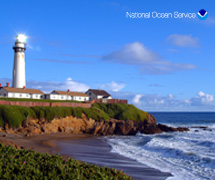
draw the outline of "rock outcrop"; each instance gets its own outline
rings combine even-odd
[[[149,121],[142,122],[138,122],[130,120],[126,121],[113,119],[95,123],[95,127],[92,132],[95,135],[134,135],[138,132],[144,133],[147,134],[152,134],[166,132],[174,132],[178,131],[180,132],[185,131],[189,131],[189,129],[184,127],[181,127],[175,128],[160,124],[157,125],[156,122],[155,118],[152,115],[148,114],[148,117]]]
[[[160,130],[164,132],[173,132],[177,131],[181,132],[185,131],[189,131],[189,129],[185,127],[180,127],[176,128],[168,126],[161,124],[159,124],[157,125]]]
[[[95,121],[91,119],[87,119],[84,115],[83,118],[65,117],[67,118],[54,119],[50,122],[48,122],[44,120],[29,120],[19,128],[16,130],[18,133],[25,134],[28,136],[34,135],[37,134],[47,134],[60,132],[73,133],[81,133],[86,132],[94,127]]]
[[[43,134],[43,133],[47,134],[60,132],[73,133],[86,133],[93,134],[98,136],[113,135],[134,135],[138,132],[149,134],[161,133],[163,132],[186,131],[190,130],[188,128],[178,127],[180,128],[175,128],[160,124],[157,125],[156,119],[152,115],[148,114],[147,120],[143,121],[139,121],[127,120],[128,121],[112,119],[98,122],[94,121],[96,120],[86,118],[84,113],[82,118],[67,117],[66,118],[54,119],[50,122],[44,120],[40,120],[36,119],[25,121],[20,128],[12,130],[7,128],[6,133],[20,133],[25,135],[30,136],[38,134]]]

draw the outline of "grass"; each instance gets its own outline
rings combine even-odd
[[[147,113],[139,109],[132,105],[124,104],[93,104],[92,108],[68,107],[26,107],[18,106],[0,105],[0,126],[3,127],[8,124],[10,128],[14,128],[19,127],[26,121],[30,119],[34,119],[36,118],[40,120],[44,119],[49,122],[56,118],[63,118],[69,116],[77,117],[78,118],[82,118],[83,114],[89,119],[90,117],[96,121],[107,120],[112,118],[122,120],[127,120],[142,121],[147,121]]]
[[[0,125],[3,126],[8,123],[9,127],[19,127],[22,123],[24,121],[28,119],[29,118],[36,118],[35,112],[30,108],[26,107],[16,106],[10,106],[0,105]]]
[[[34,99],[20,98],[9,98],[5,97],[7,98],[1,97],[0,96],[0,100],[11,101],[23,101],[38,102],[71,102],[80,103],[84,103],[84,101],[80,101],[70,100],[56,100],[42,99]]]
[[[32,180],[30,179],[38,180],[42,179],[49,180],[47,179],[64,180],[70,179],[73,180],[107,180],[132,180],[132,178],[127,175],[122,171],[119,171],[115,169],[111,168],[104,167],[100,167],[96,165],[90,165],[84,162],[80,162],[72,159],[64,160],[61,156],[57,155],[52,155],[41,153],[36,153],[35,151],[27,150],[19,150],[10,146],[5,146],[2,144],[0,144],[0,179],[5,180],[9,179],[24,180]]]
[[[141,110],[137,108],[133,105],[127,104],[110,104],[98,103],[93,105],[93,108],[95,108],[95,107],[103,111],[107,114],[108,114],[110,118],[112,118],[122,120],[130,120],[139,121],[143,121],[147,120],[147,112]]]

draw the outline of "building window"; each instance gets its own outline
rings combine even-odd
[[[20,94],[20,97],[22,97],[22,94]]]
[[[63,99],[63,96],[61,96],[61,99]]]
[[[89,92],[89,96],[90,95],[93,93]]]
[[[41,95],[40,98],[43,99],[43,95]]]
[[[6,97],[6,94],[3,95]]]

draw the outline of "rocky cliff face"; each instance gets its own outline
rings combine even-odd
[[[142,122],[138,122],[130,120],[128,121],[119,120],[113,119],[100,122],[96,123],[92,133],[95,135],[134,135],[138,132],[144,133],[147,134],[152,134],[165,132],[169,132],[180,131],[180,132],[185,131],[189,131],[189,129],[183,127],[175,128],[160,124],[157,125],[155,118],[152,115],[148,114],[148,121]]]
[[[55,119],[50,122],[43,120],[29,120],[23,124],[20,128],[12,130],[10,129],[6,129],[6,132],[11,133],[19,133],[26,134],[26,136],[29,136],[37,134],[41,134],[45,133],[45,134],[61,132],[72,133],[88,133],[96,135],[134,135],[138,132],[150,134],[173,131],[187,131],[190,129],[178,127],[178,128],[169,127],[164,125],[158,124],[155,119],[152,115],[148,114],[148,121],[140,122],[129,120],[128,121],[112,119],[104,121],[97,122],[92,119],[87,119],[84,114],[81,119],[72,117],[68,117],[59,119]]]
[[[19,133],[25,134],[28,136],[30,136],[36,134],[47,134],[60,132],[73,133],[82,133],[93,128],[94,128],[95,121],[91,119],[88,120],[86,117],[80,118],[82,119],[71,117],[65,117],[67,118],[54,119],[50,122],[48,122],[44,120],[30,120],[28,121],[19,128],[16,131]]]

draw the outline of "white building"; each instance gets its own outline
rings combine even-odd
[[[26,36],[22,34],[18,34],[18,36],[16,38],[15,46],[13,47],[14,51],[14,56],[13,73],[13,80],[12,87],[15,88],[24,88],[22,87],[26,86],[25,69],[25,59],[26,41]]]
[[[46,95],[46,99],[55,100],[67,100],[82,101],[89,101],[89,96],[81,92],[74,92],[69,90],[67,91],[59,91],[55,90],[53,91],[49,94]]]
[[[96,89],[90,89],[84,94],[87,94],[89,96],[89,100],[92,101],[94,99],[112,99],[112,96],[104,90]]]
[[[41,90],[37,89],[26,89],[25,87],[23,88],[15,88],[9,87],[9,83],[7,87],[0,87],[0,97],[11,98],[19,98],[36,99],[44,99],[44,94]]]

